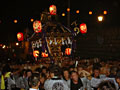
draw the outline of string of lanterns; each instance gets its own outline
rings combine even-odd
[[[66,44],[72,45],[72,42],[68,36],[67,39],[63,38],[62,38],[58,40],[56,39],[58,38],[50,39],[49,37],[49,40],[46,36],[46,40],[49,42],[46,42],[50,45],[53,44],[57,45],[58,44],[66,45],[64,44],[68,45]],[[39,57],[40,52],[38,51],[40,50],[33,50],[36,48],[42,47],[42,40],[40,39],[36,41],[33,41],[31,42],[33,51],[33,55],[35,58]],[[33,24],[33,29],[35,33],[41,33],[42,31],[42,26],[41,21],[36,20],[35,22],[33,19],[30,20],[33,21],[34,21]],[[79,29],[82,34],[88,33],[87,32],[87,25],[84,23],[80,24],[80,25]],[[51,15],[56,15],[57,11],[57,9],[55,5],[51,5],[49,8],[49,11]],[[20,31],[17,35],[18,42],[19,41],[23,41],[24,39],[23,33],[21,32]],[[72,48],[71,50],[71,48],[66,48],[65,51],[66,56],[67,55],[71,55]],[[46,50],[43,52],[42,52],[41,56],[44,57],[48,57],[48,54]],[[68,7],[67,11],[69,12],[70,10]]]
[[[57,9],[55,5],[51,5],[49,8],[50,14],[52,15],[56,15],[57,11]],[[104,10],[102,14],[107,15],[108,13],[108,11]],[[12,21],[16,24],[19,22],[17,21],[19,20],[15,19]],[[66,13],[64,12],[60,15],[64,17],[66,16]],[[77,15],[78,14],[80,13],[80,10],[77,10],[75,11]],[[89,11],[88,14],[91,15],[94,13],[91,11]],[[29,20],[32,22],[34,22],[34,19],[32,18]],[[67,12],[70,12],[70,8],[67,8]],[[3,21],[4,20],[0,20],[0,25]]]

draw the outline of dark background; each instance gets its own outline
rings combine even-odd
[[[119,23],[120,19],[120,0],[70,0],[71,3],[70,4],[71,11],[70,12],[71,18],[71,23],[76,20],[80,23],[84,22],[86,23],[88,27],[88,31],[87,34],[84,35],[80,34],[76,37],[77,43],[77,54],[75,55],[79,55],[82,57],[94,57],[113,58],[119,58],[120,56],[120,31],[120,27]],[[40,19],[40,15],[45,9],[49,10],[49,6],[54,3],[57,7],[58,20],[63,24],[66,26],[67,26],[67,15],[65,17],[63,17],[60,15],[64,12],[67,14],[67,11],[66,10],[68,6],[68,0],[0,0],[0,43],[6,44],[17,41],[17,40],[16,36],[17,32],[23,32],[26,28],[30,30],[28,31],[33,31],[32,28],[32,22],[30,22],[30,19],[33,18],[34,20],[39,19]],[[100,24],[97,20],[97,16],[104,13],[102,12],[105,10],[109,11],[108,12],[108,14],[104,16],[104,21],[101,23]],[[18,23],[16,24],[13,22],[15,18],[16,19],[18,20]],[[80,10],[80,14],[76,14],[75,10]],[[90,10],[94,13],[91,15],[87,14]]]

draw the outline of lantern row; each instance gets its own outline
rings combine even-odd
[[[33,50],[33,56],[36,58],[40,56],[40,51],[38,50]],[[72,49],[70,48],[66,48],[65,51],[65,55],[69,55],[67,56],[71,55]],[[44,51],[46,52],[42,52],[41,55],[42,57],[47,58],[49,56],[46,50]]]
[[[78,28],[79,27],[75,28],[74,27],[74,32],[78,34],[80,32],[83,34],[87,33],[87,25],[84,23],[80,24],[80,27]],[[33,29],[35,33],[39,33],[42,32],[42,25],[40,21],[35,21],[33,24]],[[17,35],[18,42],[19,41],[23,41],[24,40],[24,36],[22,32],[18,32]],[[54,38],[54,41],[56,45],[57,43],[56,38]],[[51,41],[50,39],[50,43],[53,43],[52,39]],[[69,40],[69,42],[70,42],[70,41]]]

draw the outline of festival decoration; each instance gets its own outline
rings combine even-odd
[[[46,52],[42,52],[42,57],[48,57],[48,54]]]
[[[66,48],[65,51],[66,56],[67,55],[71,55],[71,53],[72,49],[70,48]]]
[[[87,33],[87,25],[85,23],[81,23],[83,24],[80,24],[80,32],[83,34]]]
[[[17,32],[17,37],[18,41],[23,41],[24,39],[23,33],[19,32],[18,34]]]
[[[36,59],[38,57],[40,52],[38,50],[34,50],[33,53],[33,55]]]
[[[50,14],[52,15],[56,15],[57,11],[57,9],[55,5],[51,5],[49,8]]]
[[[40,21],[37,20],[33,22],[33,28],[36,34],[37,33],[38,33],[42,31],[42,25]]]

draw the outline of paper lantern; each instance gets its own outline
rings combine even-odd
[[[42,57],[48,57],[48,54],[44,52],[42,52]]]
[[[37,20],[33,22],[33,28],[36,33],[38,33],[42,31],[42,25],[40,21]]]
[[[83,34],[87,33],[87,27],[85,23],[81,23],[83,24],[80,24],[80,32]]]
[[[40,52],[38,50],[34,50],[33,53],[33,55],[36,59],[38,57]]]
[[[67,55],[71,55],[71,53],[72,49],[70,48],[66,48],[65,51],[66,56]]]
[[[55,5],[51,5],[49,8],[50,14],[52,15],[56,15],[57,11],[57,9]]]
[[[17,37],[18,41],[23,41],[24,39],[23,33],[19,32],[18,34],[17,32]]]

